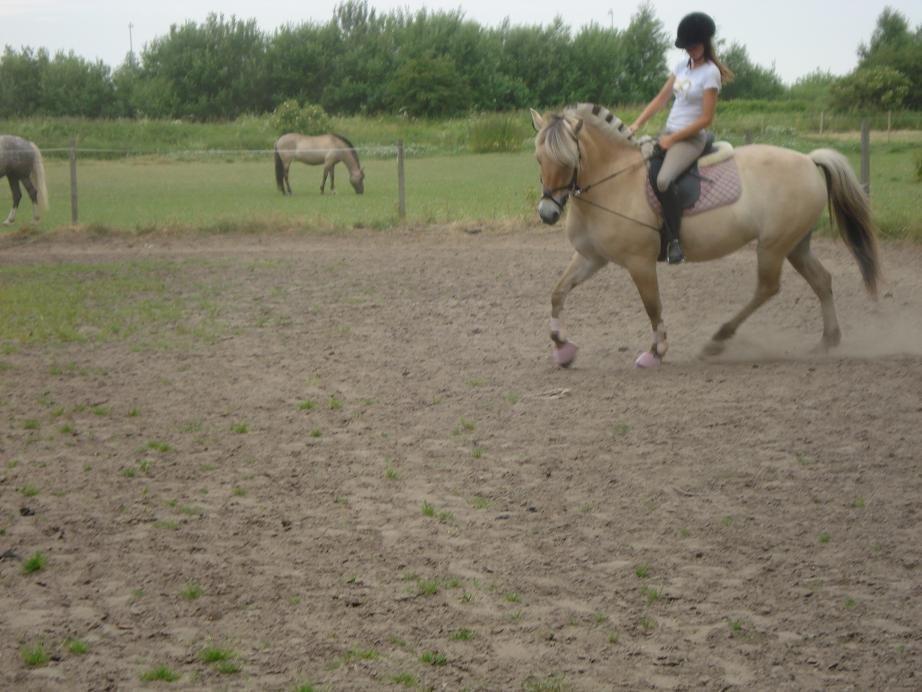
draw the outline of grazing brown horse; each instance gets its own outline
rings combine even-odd
[[[34,143],[13,135],[0,135],[0,177],[7,176],[12,194],[12,208],[3,223],[7,225],[14,223],[22,194],[20,187],[20,182],[25,186],[32,203],[33,221],[38,222],[42,213],[48,209],[48,199],[42,155]]]
[[[349,168],[350,182],[358,195],[364,193],[364,171],[360,164],[357,152],[351,142],[341,135],[331,134],[316,136],[307,136],[295,133],[290,133],[281,136],[275,144],[275,171],[278,188],[283,194],[292,195],[288,177],[291,162],[296,160],[311,165],[323,165],[323,178],[320,190],[323,195],[328,175],[331,183],[330,191],[335,193],[334,166],[341,161]]]
[[[717,355],[746,318],[778,292],[785,258],[801,274],[819,298],[824,323],[822,348],[837,346],[841,337],[833,299],[831,275],[810,250],[811,233],[827,203],[846,244],[856,260],[868,292],[875,297],[880,273],[876,231],[871,219],[868,199],[844,155],[829,149],[818,149],[807,155],[774,146],[755,145],[738,148],[734,153],[741,181],[741,193],[737,201],[684,219],[680,237],[688,262],[708,261],[727,255],[756,240],[757,285],[754,297],[714,334],[704,353]],[[538,133],[534,144],[544,192],[537,209],[544,223],[556,224],[569,197],[574,199],[566,223],[566,234],[576,251],[551,295],[551,335],[556,363],[566,367],[575,357],[577,347],[563,337],[559,319],[567,294],[611,261],[627,269],[637,287],[653,328],[653,345],[635,361],[640,368],[659,365],[668,348],[657,279],[657,258],[660,249],[659,218],[645,197],[647,169],[640,144],[627,134],[623,123],[605,108],[582,104],[546,118],[532,110],[532,120]]]

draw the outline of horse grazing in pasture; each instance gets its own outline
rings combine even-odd
[[[779,291],[781,270],[786,258],[819,297],[824,325],[821,347],[827,349],[838,345],[841,337],[833,299],[831,276],[809,248],[812,231],[827,203],[845,242],[857,262],[869,295],[876,297],[880,268],[875,227],[871,219],[868,199],[844,155],[829,149],[818,149],[806,155],[775,146],[755,145],[738,148],[733,154],[739,174],[739,196],[735,201],[683,219],[681,240],[688,262],[715,260],[757,240],[757,283],[755,295],[738,313],[720,327],[703,350],[705,355],[718,355],[745,319]],[[661,219],[646,200],[647,159],[640,142],[627,133],[624,124],[605,108],[586,103],[546,117],[532,110],[533,124],[536,130],[535,148],[543,189],[537,212],[547,225],[558,222],[568,198],[574,199],[566,223],[566,234],[576,251],[551,295],[551,335],[556,363],[567,367],[575,358],[577,347],[562,336],[560,317],[567,294],[611,261],[627,269],[637,288],[653,328],[653,345],[634,362],[639,367],[659,366],[668,348],[657,279]]]
[[[3,223],[7,225],[14,223],[22,194],[20,187],[20,182],[25,186],[32,203],[33,221],[38,223],[41,213],[48,210],[48,198],[42,154],[34,143],[14,135],[0,135],[0,177],[7,176],[12,193],[12,208]]]
[[[278,188],[283,194],[292,195],[289,179],[289,169],[292,161],[296,160],[311,165],[323,165],[323,178],[320,190],[322,195],[329,175],[331,186],[330,191],[335,193],[334,167],[341,160],[349,170],[350,182],[357,194],[363,194],[365,173],[360,164],[357,152],[351,142],[341,135],[331,134],[316,136],[307,136],[295,133],[289,133],[281,136],[275,143],[275,171]]]

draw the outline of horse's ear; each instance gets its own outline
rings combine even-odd
[[[534,109],[530,109],[532,120],[533,126],[536,131],[540,131],[544,126],[545,122],[541,114]]]

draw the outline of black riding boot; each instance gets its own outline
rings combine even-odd
[[[666,260],[668,264],[678,264],[685,260],[679,240],[679,232],[683,210],[678,197],[678,193],[675,183],[671,183],[665,191],[661,192],[659,198],[661,203],[663,215],[663,232],[666,243]]]

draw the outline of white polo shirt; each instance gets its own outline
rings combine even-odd
[[[690,61],[686,59],[679,63],[674,70],[675,79],[673,92],[675,99],[665,127],[666,132],[676,132],[686,127],[699,118],[703,110],[703,100],[705,89],[721,89],[721,76],[718,68],[713,62],[708,61],[701,65],[693,68],[688,65]]]

